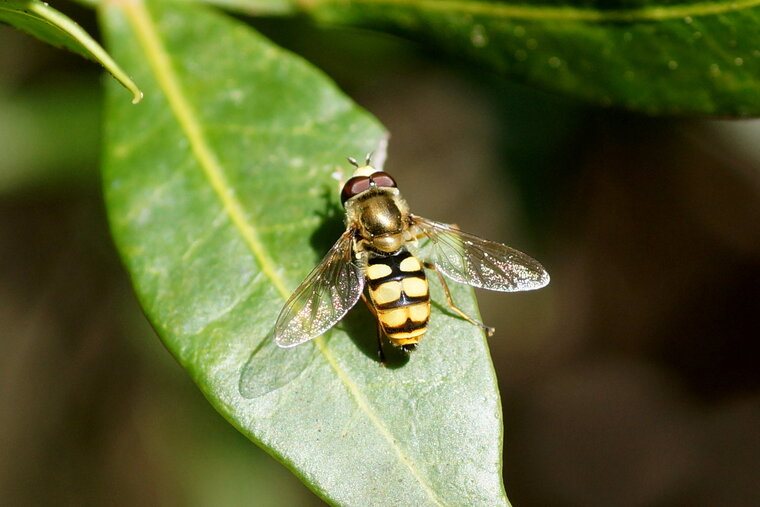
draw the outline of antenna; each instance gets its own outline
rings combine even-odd
[[[366,165],[370,165],[371,159],[371,158],[373,154],[374,153],[370,152],[366,155],[365,164]]]
[[[358,168],[359,166],[356,160],[352,157],[348,157],[347,159],[349,163]]]

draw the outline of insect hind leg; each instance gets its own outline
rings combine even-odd
[[[442,285],[447,302],[451,309],[467,321],[483,329],[489,337],[494,335],[495,328],[486,325],[472,318],[459,308],[454,302],[447,284],[444,277],[434,264],[426,262],[425,261],[424,266],[429,269],[435,271]]]
[[[377,316],[377,312],[373,306],[368,300],[365,293],[362,293],[361,297],[363,301],[375,318],[377,325],[378,358],[382,366],[386,366],[387,363],[383,345],[383,338],[384,332]]]

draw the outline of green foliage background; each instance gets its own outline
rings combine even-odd
[[[386,130],[309,64],[273,44],[250,27],[211,8],[183,3],[115,3],[100,9],[100,23],[113,61],[85,35],[63,36],[63,45],[98,60],[144,101],[136,106],[116,81],[108,81],[102,179],[111,231],[145,313],[165,344],[215,408],[239,430],[287,466],[322,498],[341,505],[401,504],[494,505],[506,502],[501,481],[501,407],[487,347],[480,332],[436,306],[430,336],[408,363],[399,357],[393,368],[379,368],[374,358],[374,327],[368,315],[359,310],[326,337],[288,352],[272,347],[267,333],[282,302],[340,233],[335,172],[344,156],[384,150]],[[628,257],[626,249],[601,259],[564,253],[571,240],[548,240],[550,230],[565,237],[575,222],[559,209],[584,209],[572,196],[589,194],[582,175],[617,165],[631,168],[624,195],[608,184],[602,194],[618,198],[587,207],[592,231],[604,231],[604,219],[645,179],[655,186],[704,192],[704,160],[684,148],[687,138],[714,126],[599,112],[592,104],[636,110],[647,114],[758,115],[758,9],[753,1],[711,4],[628,2],[618,4],[392,1],[316,2],[239,1],[222,6],[250,14],[304,14],[320,23],[378,29],[419,41],[424,47],[347,30],[317,31],[302,19],[256,20],[257,28],[313,60],[362,103],[372,104],[392,134],[390,170],[420,214],[460,223],[473,231],[501,240],[516,209],[505,207],[505,200],[523,203],[523,216],[539,246],[520,247],[547,261],[557,284],[547,293],[486,299],[486,321],[501,317],[494,354],[509,382],[516,442],[510,482],[524,501],[542,504],[556,497],[592,505],[625,496],[626,481],[575,489],[574,473],[560,467],[542,472],[556,488],[531,491],[524,480],[569,445],[543,416],[573,397],[572,382],[554,398],[550,386],[573,370],[551,367],[572,356],[573,343],[595,344],[598,335],[631,361],[605,371],[658,386],[657,367],[707,398],[699,379],[713,375],[698,354],[677,355],[678,318],[658,340],[647,327],[625,327],[625,306],[636,316],[660,314],[647,308],[643,279],[630,275],[658,258],[656,246],[621,276],[642,291],[630,301],[617,297],[632,290],[606,267]],[[76,386],[89,385],[83,400],[92,400],[70,424],[88,435],[91,427],[124,427],[122,405],[97,402],[130,378],[131,394],[125,401],[151,423],[132,423],[144,440],[142,462],[163,470],[153,451],[165,445],[175,472],[156,481],[152,495],[196,499],[197,504],[238,503],[302,503],[286,474],[253,482],[246,467],[268,470],[264,456],[222,450],[241,445],[234,435],[206,445],[207,430],[186,438],[180,421],[213,420],[199,401],[189,410],[141,392],[162,381],[147,372],[172,370],[143,354],[165,356],[136,339],[125,359],[113,343],[106,355],[91,348],[107,336],[142,337],[149,333],[136,314],[107,243],[94,180],[99,110],[94,80],[67,79],[54,86],[12,92],[0,120],[7,157],[0,173],[6,203],[9,266],[34,266],[18,239],[27,236],[69,245],[40,279],[43,287],[34,306],[50,326],[74,331],[48,334],[22,323],[20,339],[9,341],[4,400],[16,398],[30,408],[4,420],[9,435],[36,435],[54,404],[29,401],[61,371],[46,364],[28,368],[10,358],[37,358],[41,333],[55,344],[68,337],[92,358],[93,372],[75,381],[80,369],[71,367],[57,395],[69,401]],[[651,279],[669,280],[690,306],[688,283],[703,259],[723,258],[724,277],[747,270],[756,207],[730,176],[708,199],[639,195],[635,207],[651,227],[641,236],[647,242],[698,245],[691,265]],[[713,223],[744,223],[742,232],[707,233],[695,241],[679,222],[674,236],[658,212],[678,216],[678,202],[731,202]],[[62,32],[36,13],[37,2],[4,2],[0,18],[55,44]],[[107,448],[115,463],[131,449],[108,437],[88,454],[85,438],[65,440],[63,456],[95,456]],[[724,352],[714,368],[730,370],[725,394],[753,388],[740,359]],[[611,326],[567,324],[585,311],[570,304],[572,287],[594,314],[612,314]],[[0,474],[1,480],[35,476],[35,459],[54,462],[55,453],[33,457],[33,447],[21,447],[24,466]],[[650,160],[614,154],[623,138],[631,147],[654,144],[668,156]],[[694,337],[708,358],[722,312],[717,313]],[[671,427],[676,418],[643,404],[644,424]],[[39,499],[75,498],[64,480],[36,493]],[[639,497],[664,498],[683,483],[676,477]],[[573,98],[567,101],[507,83],[494,74]],[[543,428],[559,442],[546,455],[534,440]],[[430,82],[424,93],[397,87],[398,76],[415,76],[408,83]],[[749,332],[740,326],[720,340],[740,347]],[[472,290],[457,287],[456,301],[475,312]],[[89,343],[79,326],[63,325],[60,319],[94,323]],[[715,161],[747,148],[716,144]],[[625,213],[617,217],[626,239],[638,234]],[[25,293],[9,274],[6,302]],[[612,297],[592,298],[601,288],[594,280],[611,280]],[[715,213],[689,208],[689,224]],[[25,488],[14,486],[9,499],[33,498]],[[572,282],[573,271],[594,265],[582,282]],[[101,374],[112,371],[125,381],[103,383]],[[593,432],[588,438],[593,450],[607,446]],[[620,386],[602,374],[593,386]],[[669,167],[659,184],[650,167]],[[637,455],[620,448],[616,454],[637,463]],[[70,266],[84,260],[81,276],[72,276]],[[29,211],[44,210],[35,229]],[[184,457],[174,453],[177,446],[194,448]],[[65,300],[59,318],[48,309]],[[559,422],[574,413],[566,409],[554,416]],[[92,15],[72,7],[75,20]],[[104,484],[119,474],[103,469]],[[693,169],[688,178],[677,171],[686,164]],[[490,174],[481,168],[502,166],[506,170]],[[218,456],[214,468],[200,455]],[[661,345],[625,347],[626,341]],[[64,222],[48,228],[45,216]],[[656,433],[640,447],[657,445]],[[27,369],[40,383],[24,381]],[[218,422],[209,432],[226,435]],[[601,417],[612,430],[621,425]],[[750,424],[739,416],[729,424]]]

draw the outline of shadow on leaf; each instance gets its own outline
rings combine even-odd
[[[365,306],[360,303],[344,318],[340,325],[363,354],[380,364],[379,345],[377,338],[377,325],[375,319],[366,307],[359,309],[358,306]],[[385,367],[393,369],[404,366],[409,360],[409,354],[397,347],[390,344],[387,338],[383,337],[383,350],[385,354]]]

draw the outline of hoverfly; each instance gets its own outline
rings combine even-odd
[[[414,215],[390,175],[371,166],[369,156],[361,167],[352,157],[347,160],[357,168],[353,175],[342,187],[341,198],[346,215],[346,229],[320,263],[293,293],[278,316],[274,330],[276,344],[284,348],[296,346],[322,334],[338,323],[361,297],[377,319],[379,352],[383,361],[382,336],[386,336],[392,344],[408,351],[414,350],[426,331],[430,315],[430,297],[425,268],[432,270],[438,275],[450,308],[465,319],[492,334],[493,329],[469,317],[454,304],[443,275],[454,281],[485,289],[507,292],[537,289],[549,284],[549,276],[540,263],[525,254],[504,245],[482,239],[451,226]],[[426,237],[432,245],[429,259],[425,263],[416,256],[416,241]]]

